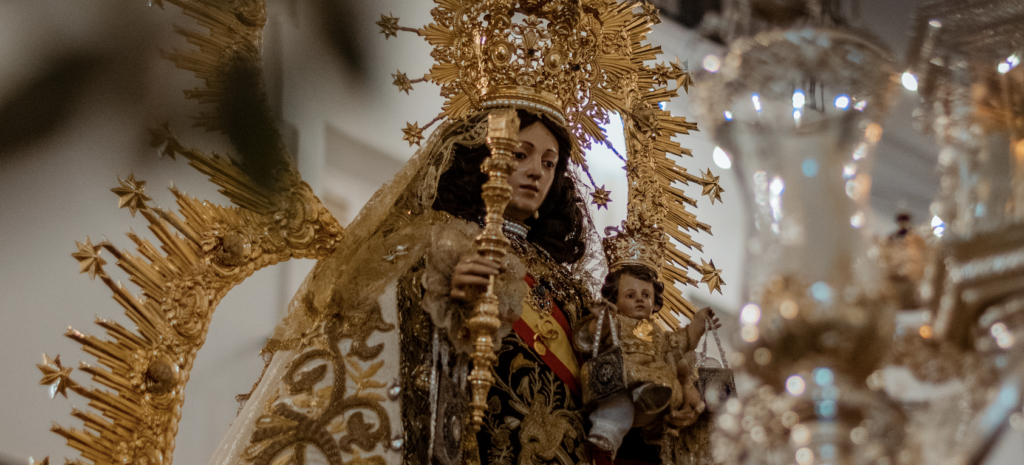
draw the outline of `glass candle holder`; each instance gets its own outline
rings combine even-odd
[[[859,33],[836,29],[808,28],[770,31],[734,42],[720,72],[701,84],[704,128],[708,127],[719,146],[733,155],[753,220],[747,235],[745,287],[750,302],[742,310],[735,345],[743,357],[743,369],[765,383],[756,393],[730,401],[719,418],[715,441],[718,460],[732,464],[838,464],[897,463],[904,417],[884,395],[868,388],[867,381],[885,356],[893,333],[893,305],[884,277],[868,254],[868,238],[864,232],[870,221],[870,154],[883,133],[876,121],[883,113],[896,76],[890,52]]]

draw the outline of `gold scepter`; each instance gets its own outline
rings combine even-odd
[[[507,254],[509,243],[503,232],[504,210],[511,197],[512,189],[507,180],[515,165],[513,151],[518,144],[518,134],[520,122],[515,110],[507,109],[494,111],[488,115],[488,131],[487,144],[492,154],[482,163],[482,170],[488,173],[489,179],[483,186],[482,196],[485,203],[486,213],[484,230],[476,239],[479,255],[498,264]],[[498,300],[494,291],[495,276],[491,276],[486,293],[477,301],[468,325],[474,342],[473,369],[469,377],[472,389],[472,426],[475,432],[482,426],[484,412],[487,408],[487,395],[493,383],[491,369],[495,360],[493,340],[500,325],[498,317]]]

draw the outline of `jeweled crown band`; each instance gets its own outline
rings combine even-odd
[[[550,117],[555,122],[564,127],[566,126],[566,119],[556,96],[550,93],[528,87],[512,86],[505,86],[494,88],[489,88],[482,91],[480,109],[507,108],[521,109],[538,112]]]
[[[656,276],[660,276],[660,268],[659,264],[649,261],[636,259],[638,260],[623,260],[609,266],[609,272],[613,272],[629,265],[642,266],[654,272]]]

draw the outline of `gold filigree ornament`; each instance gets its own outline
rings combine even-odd
[[[343,236],[342,228],[298,175],[274,126],[260,76],[260,39],[266,17],[264,1],[152,0],[160,8],[165,2],[180,7],[208,30],[178,29],[196,48],[166,54],[178,67],[194,72],[206,84],[186,94],[210,106],[196,119],[200,128],[224,132],[233,139],[240,159],[273,160],[272,177],[256,180],[243,163],[185,148],[166,125],[151,130],[152,145],[169,157],[184,156],[192,167],[209,177],[236,206],[224,207],[190,197],[171,187],[179,208],[175,212],[151,206],[144,182],[129,174],[112,190],[119,198],[119,207],[141,214],[159,245],[130,232],[138,254],[126,253],[109,242],[78,242],[75,254],[81,272],[101,279],[135,325],[134,331],[106,318],[95,321],[110,338],[101,338],[70,329],[66,336],[82,344],[83,350],[97,360],[96,365],[82,363],[78,369],[109,390],[83,386],[70,379],[72,370],[46,355],[39,367],[52,394],[72,392],[85,398],[96,412],[73,409],[72,416],[84,422],[84,430],[55,425],[52,430],[81,452],[81,459],[67,460],[72,464],[170,464],[190,370],[203,343],[216,306],[227,292],[257,270],[292,258],[326,258]],[[242,107],[249,124],[271,128],[261,133],[267,138],[248,143],[235,138],[230,123]],[[100,253],[105,250],[113,256],[117,264],[143,292],[137,296],[107,275]],[[249,101],[238,100],[239,92],[253,96]]]
[[[659,318],[671,328],[678,327],[678,314],[692,316],[697,307],[684,299],[676,284],[696,286],[703,281],[716,290],[722,279],[710,279],[708,269],[692,260],[682,249],[702,249],[689,233],[695,231],[710,233],[710,226],[697,220],[686,208],[697,203],[674,184],[698,183],[711,201],[722,200],[718,179],[708,171],[700,176],[690,174],[671,157],[693,154],[671,138],[697,129],[696,124],[662,109],[662,104],[677,96],[678,88],[688,89],[693,83],[684,63],[647,64],[661,53],[660,47],[645,43],[652,25],[661,22],[656,8],[647,3],[610,0],[496,0],[492,1],[436,0],[432,13],[433,22],[418,29],[399,27],[398,18],[383,14],[378,24],[387,39],[402,31],[415,32],[433,46],[434,66],[420,79],[409,79],[400,72],[391,76],[400,91],[407,91],[414,82],[428,81],[437,85],[446,101],[439,115],[422,127],[417,123],[405,123],[404,139],[412,145],[423,140],[423,131],[442,119],[455,120],[485,109],[515,108],[543,115],[566,126],[572,137],[572,159],[589,176],[583,152],[597,142],[612,147],[601,125],[608,123],[610,115],[617,114],[623,119],[629,198],[627,230],[657,229],[664,238],[664,252],[658,255],[655,270],[661,270],[670,312],[659,312]],[[601,208],[611,201],[609,192],[591,181],[593,203]],[[701,281],[688,277],[687,268],[702,273]]]

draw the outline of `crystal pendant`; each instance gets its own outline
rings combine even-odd
[[[391,446],[392,450],[397,451],[401,451],[404,446],[405,442],[403,436],[398,435],[392,438],[390,446]]]
[[[393,401],[400,399],[402,389],[398,381],[394,381],[390,386],[387,391],[388,398]]]

